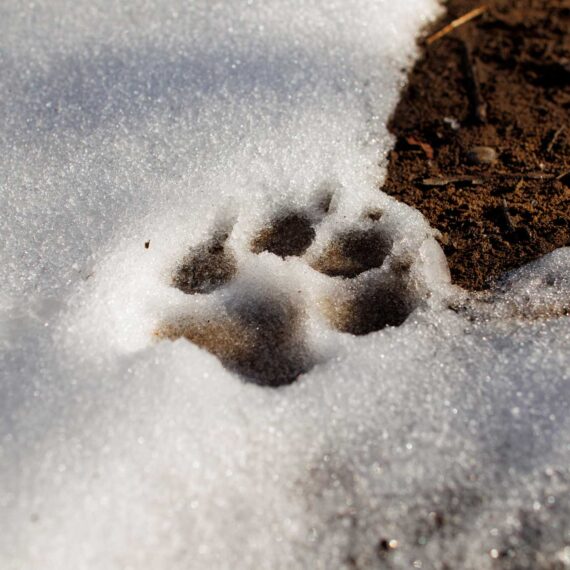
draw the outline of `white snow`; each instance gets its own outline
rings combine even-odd
[[[393,142],[385,127],[415,50],[415,35],[441,9],[435,0],[191,0],[127,0],[4,0],[0,8],[0,189],[0,371],[0,569],[5,570],[99,570],[457,568],[570,568],[569,457],[570,349],[570,249],[562,249],[512,274],[494,292],[474,297],[450,285],[444,257],[422,215],[378,192],[386,153]],[[210,331],[228,326],[233,340],[255,338],[260,360],[268,355],[276,368],[301,365],[304,372],[294,384],[273,388],[245,381],[236,369],[186,339],[163,339],[159,331],[191,322]],[[222,232],[230,234],[225,245],[235,260],[236,274],[209,293],[186,294],[172,285],[172,276],[186,255]],[[349,280],[317,271],[332,241],[349,232],[378,236],[389,244],[385,261]],[[291,210],[309,217],[316,237],[302,255],[282,258],[267,251],[253,253],[251,243],[268,224]],[[358,336],[342,331],[367,320],[393,294],[406,305],[406,323]],[[285,339],[289,353],[274,359],[273,338]],[[277,314],[277,333],[256,318]],[[319,204],[332,197],[327,215]]]

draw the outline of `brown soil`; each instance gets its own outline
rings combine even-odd
[[[398,140],[390,156],[388,176],[383,190],[420,210],[440,233],[454,282],[469,289],[485,289],[505,271],[521,265],[570,242],[570,3],[566,0],[488,0],[485,13],[430,45],[425,44],[423,55],[411,73],[408,83],[389,126]],[[480,5],[481,0],[448,0],[446,15],[427,32],[426,36]]]

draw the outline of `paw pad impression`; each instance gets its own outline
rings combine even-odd
[[[270,223],[258,230],[245,245],[231,239],[232,231],[214,231],[211,237],[188,251],[173,272],[171,285],[188,295],[188,312],[171,317],[161,324],[156,332],[157,337],[172,340],[184,338],[216,356],[226,368],[246,380],[260,385],[275,387],[292,383],[319,361],[308,335],[307,321],[318,314],[336,331],[356,335],[365,335],[389,326],[400,326],[426,296],[425,288],[419,287],[413,273],[414,258],[402,254],[394,255],[394,237],[388,226],[382,224],[382,212],[372,209],[358,222],[318,243],[318,233],[329,215],[330,198],[321,210],[287,210],[274,215]],[[239,277],[241,272],[259,274],[262,283]],[[194,309],[192,303],[197,296],[207,302],[206,308]],[[317,301],[306,290],[321,291]],[[270,279],[277,270],[281,280]]]
[[[316,234],[315,230],[309,217],[300,212],[289,212],[272,221],[267,227],[263,228],[253,240],[251,244],[251,250],[255,253],[260,253],[266,251],[284,258],[291,256],[299,256],[303,255],[313,242]]]
[[[302,315],[298,308],[289,301],[248,295],[246,298],[234,300],[225,306],[223,310],[209,318],[183,318],[162,327],[160,336],[172,339],[183,337],[208,351],[218,357],[225,367],[244,378],[259,385],[278,386],[292,383],[303,373],[311,369],[314,364],[314,360],[303,339],[300,326]]]
[[[190,250],[178,267],[173,277],[173,285],[185,293],[189,294],[200,293],[208,293],[231,280],[237,269],[235,257],[227,250],[225,245],[228,235],[224,232],[218,232],[208,241]]]

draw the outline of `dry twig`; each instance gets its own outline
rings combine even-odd
[[[565,129],[565,125],[562,125],[553,135],[546,149],[546,152],[549,153],[551,152],[558,139],[560,135]]]
[[[484,4],[468,12],[462,16],[454,20],[437,32],[428,37],[426,40],[427,45],[430,45],[459,27],[463,25],[487,11],[488,6]]]
[[[487,123],[487,105],[482,95],[479,80],[477,64],[473,57],[471,49],[467,42],[462,41],[464,66],[466,75],[467,87],[472,115],[479,123]]]

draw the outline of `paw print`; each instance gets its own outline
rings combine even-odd
[[[312,206],[301,209],[286,208],[274,212],[269,223],[239,239],[235,237],[235,227],[214,229],[207,240],[188,249],[172,272],[171,285],[187,298],[182,310],[162,321],[156,331],[157,338],[174,340],[184,338],[215,355],[226,368],[245,380],[261,385],[275,387],[292,383],[324,358],[311,339],[315,329],[324,329],[334,334],[364,335],[392,326],[402,325],[408,317],[431,294],[419,274],[420,251],[396,245],[396,233],[380,208],[366,209],[355,222],[346,225],[345,218],[335,209],[333,195],[319,196]]]

